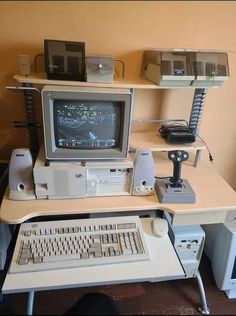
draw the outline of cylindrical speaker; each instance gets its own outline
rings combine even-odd
[[[154,188],[155,181],[154,164],[152,152],[150,149],[137,149],[136,154],[134,162],[133,183],[132,190],[132,195],[152,195],[155,193]]]
[[[14,200],[28,200],[35,199],[34,189],[33,176],[33,162],[31,153],[29,149],[25,148],[19,148],[13,150],[10,161],[9,168],[9,188],[10,190],[9,199]]]

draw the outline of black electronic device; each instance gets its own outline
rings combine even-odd
[[[176,151],[172,151],[168,152],[168,158],[172,161],[174,166],[173,173],[173,177],[170,178],[170,186],[175,187],[181,187],[183,181],[180,176],[181,174],[181,163],[189,158],[189,154],[185,151],[181,151],[180,150]]]
[[[66,41],[60,40],[56,40],[44,39],[45,70],[48,79],[61,80],[66,80],[85,81],[85,43],[83,42]]]
[[[179,125],[162,125],[160,129],[159,130],[160,134],[168,143],[179,144],[188,143],[192,143],[196,141],[196,137],[192,130],[189,128],[185,126]]]

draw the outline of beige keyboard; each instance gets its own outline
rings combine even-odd
[[[21,224],[18,235],[9,272],[12,273],[21,273],[46,270],[72,268],[108,264],[112,264],[144,260],[150,259],[143,232],[142,226],[138,216],[124,216],[122,217],[117,217],[70,220],[39,222],[25,223]]]

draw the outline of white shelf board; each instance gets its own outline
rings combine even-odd
[[[149,149],[152,151],[161,151],[180,150],[180,149],[188,151],[202,150],[206,148],[205,144],[199,139],[197,139],[194,143],[190,144],[168,144],[163,137],[161,137],[158,131],[143,131],[141,132],[132,132],[130,138],[130,149]]]
[[[95,87],[118,88],[123,88],[146,89],[195,89],[195,87],[189,86],[159,86],[144,78],[134,77],[128,77],[124,79],[114,80],[113,83],[99,83],[89,82],[77,81],[61,80],[57,80],[47,79],[46,73],[33,73],[28,76],[16,74],[13,78],[19,83],[26,83],[42,85],[58,85],[62,86]]]

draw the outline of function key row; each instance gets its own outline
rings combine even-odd
[[[47,235],[63,234],[76,233],[92,232],[107,231],[119,229],[127,229],[136,228],[136,224],[134,223],[124,223],[120,224],[116,224],[96,225],[78,226],[70,227],[48,228],[43,228],[28,230],[23,231],[23,235],[26,237],[30,237],[32,235],[40,236]]]

